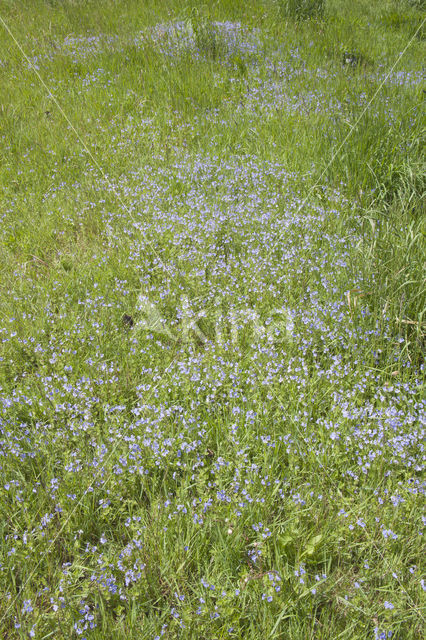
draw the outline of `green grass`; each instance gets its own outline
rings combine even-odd
[[[2,513],[0,559],[0,636],[9,639],[79,638],[310,639],[421,639],[424,626],[423,466],[425,293],[423,22],[422,2],[327,0],[317,15],[299,15],[297,3],[224,0],[214,3],[164,1],[0,0],[0,508]]]

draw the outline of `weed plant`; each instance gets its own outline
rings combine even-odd
[[[140,639],[421,640],[424,627],[424,263],[424,162],[423,17],[421,3],[330,0],[326,3],[223,0],[214,3],[120,0],[0,0],[0,530],[0,636],[9,640],[32,638]]]

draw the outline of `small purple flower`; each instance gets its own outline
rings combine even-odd
[[[30,613],[34,610],[33,609],[30,598],[29,600],[24,600],[22,609],[22,613]]]
[[[382,532],[383,537],[386,539],[389,537],[391,537],[392,539],[396,539],[399,537],[390,529],[383,529]]]

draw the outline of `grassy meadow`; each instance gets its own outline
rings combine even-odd
[[[6,640],[175,640],[421,640],[425,628],[424,393],[425,306],[424,119],[425,5],[421,0],[216,0],[0,0],[0,637]]]

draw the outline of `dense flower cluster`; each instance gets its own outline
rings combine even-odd
[[[284,162],[237,150],[222,156],[208,150],[193,153],[175,145],[171,158],[159,150],[148,164],[112,178],[87,167],[92,186],[64,179],[57,160],[41,204],[46,217],[55,216],[56,274],[47,285],[17,267],[16,277],[25,283],[9,293],[17,312],[3,318],[0,330],[2,377],[0,389],[0,500],[5,517],[0,581],[16,627],[34,637],[58,621],[87,640],[102,627],[102,611],[109,607],[117,620],[137,602],[139,618],[149,617],[153,605],[162,611],[150,636],[157,639],[196,623],[233,634],[240,621],[236,613],[253,600],[279,613],[306,599],[319,603],[335,589],[325,557],[343,546],[358,545],[371,550],[361,563],[336,580],[344,600],[362,605],[363,593],[376,588],[368,562],[382,562],[383,554],[413,535],[422,536],[425,523],[406,509],[424,496],[422,472],[425,404],[418,396],[422,373],[408,357],[385,309],[380,320],[370,310],[368,292],[374,292],[374,275],[366,279],[359,249],[363,239],[356,221],[356,205],[324,183],[310,193],[311,176],[292,173]],[[234,113],[247,112],[253,119],[283,108],[299,113],[335,113],[344,108],[333,96],[315,90],[291,94],[288,87],[302,75],[314,77],[296,50],[284,62],[280,53],[260,65],[261,36],[232,23],[215,23],[213,35],[226,43],[222,64],[236,65],[235,54],[248,59],[250,77],[244,99]],[[174,57],[189,48],[198,57],[205,55],[187,24],[162,24],[134,39],[141,47],[148,37],[166,54]],[[130,118],[110,145],[129,152],[137,139],[162,141],[154,121]],[[98,243],[86,250],[87,269],[76,275],[66,235],[73,233],[81,243],[88,213],[98,220]],[[120,43],[113,38],[69,38],[62,41],[61,52],[79,59]],[[211,109],[189,124],[176,117],[170,123],[183,137],[192,135],[202,120],[219,122],[223,115]],[[119,82],[99,68],[80,79],[79,92]],[[0,234],[5,238],[19,223],[18,200],[11,197]],[[420,586],[417,566],[400,577],[384,563],[383,572],[396,582],[408,579]],[[317,533],[331,515],[341,523],[340,532]],[[22,586],[16,603],[10,575],[19,576]],[[375,626],[374,638],[392,638],[392,632]],[[33,585],[32,570],[46,574],[46,580]],[[414,76],[399,74],[391,82],[414,82]],[[397,606],[386,599],[380,607],[390,614]],[[66,201],[76,205],[72,219]],[[222,562],[234,568],[225,575]],[[358,107],[367,103],[361,92]]]

